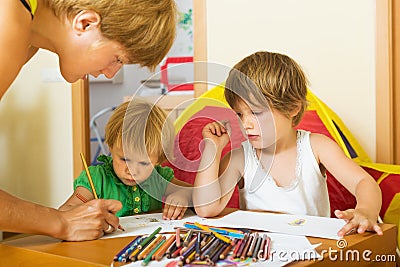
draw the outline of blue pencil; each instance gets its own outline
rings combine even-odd
[[[116,261],[118,260],[121,255],[125,253],[125,252],[130,246],[134,244],[137,239],[141,237],[139,236],[136,237],[130,242],[119,252],[118,253],[116,256],[115,255],[113,260]]]
[[[242,239],[244,238],[244,234],[242,233],[231,231],[223,229],[212,227],[207,227],[210,229],[222,235],[229,236],[229,237]],[[189,223],[185,223],[184,226],[185,228],[192,229],[201,230],[200,228],[193,224]]]

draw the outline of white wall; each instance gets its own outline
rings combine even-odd
[[[230,67],[247,55],[260,50],[268,50],[287,54],[296,60],[303,68],[307,74],[311,84],[312,91],[337,113],[355,136],[373,161],[375,157],[376,123],[375,95],[375,0],[340,0],[332,1],[310,0],[217,0],[210,0],[206,2],[207,10],[207,42],[208,61],[226,65]],[[209,72],[209,77],[214,75]]]
[[[72,169],[72,127],[71,104],[71,85],[65,81],[48,83],[42,82],[42,73],[44,69],[58,69],[58,59],[56,55],[45,51],[40,51],[24,67],[16,80],[0,102],[0,149],[1,153],[0,168],[0,188],[21,198],[52,207],[57,207],[64,202],[72,192],[73,174]]]

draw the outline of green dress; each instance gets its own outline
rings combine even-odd
[[[128,216],[150,211],[159,210],[162,208],[162,199],[165,193],[166,188],[170,181],[175,177],[172,169],[168,167],[163,167],[159,165],[156,165],[150,177],[138,185],[130,186],[123,184],[114,172],[112,164],[112,158],[108,156],[102,155],[97,158],[98,161],[103,162],[103,164],[94,166],[89,166],[89,171],[92,177],[93,182],[98,198],[105,199],[113,199],[121,201],[123,206],[121,210],[117,212],[116,216]],[[91,191],[91,187],[86,174],[83,170],[80,175],[74,180],[74,190],[79,186],[84,187]]]

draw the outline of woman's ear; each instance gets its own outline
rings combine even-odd
[[[83,10],[78,13],[73,19],[72,23],[73,31],[77,33],[79,35],[86,31],[94,29],[98,30],[100,26],[101,19],[99,15],[99,14],[94,11],[90,10]]]
[[[290,113],[290,117],[292,118],[296,116],[300,111],[301,109],[301,104],[298,104]]]

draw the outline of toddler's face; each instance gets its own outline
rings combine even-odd
[[[113,167],[114,171],[118,177],[125,185],[132,186],[140,183],[146,180],[150,176],[153,171],[154,167],[157,163],[158,157],[151,155],[143,155],[135,154],[125,155],[122,148],[115,146],[110,150],[113,161]]]

